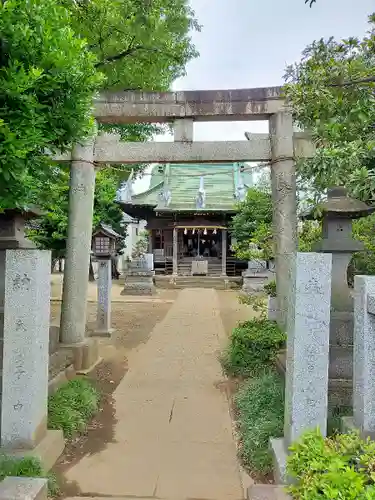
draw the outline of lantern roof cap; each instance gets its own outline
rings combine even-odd
[[[109,237],[118,239],[123,237],[118,233],[115,231],[114,231],[112,227],[106,224],[102,223],[100,223],[93,235],[93,237],[100,233],[104,233],[105,235]]]
[[[320,219],[326,216],[332,215],[338,217],[354,219],[366,216],[374,211],[375,207],[370,207],[365,203],[349,196],[346,188],[341,186],[334,187],[327,190],[327,199],[316,207],[307,210],[301,214],[301,218],[308,220]],[[319,217],[316,214],[316,208],[321,212]]]

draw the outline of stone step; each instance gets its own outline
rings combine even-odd
[[[250,500],[291,500],[291,498],[285,491],[284,486],[280,485],[266,485],[256,484],[258,485],[253,485],[248,488],[247,499]]]

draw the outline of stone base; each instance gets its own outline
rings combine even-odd
[[[113,334],[115,331],[116,330],[111,328],[107,330],[96,330],[90,333],[90,337],[96,337],[107,338],[111,338]]]
[[[1,448],[0,453],[17,458],[21,458],[30,456],[38,458],[41,462],[44,470],[47,472],[52,469],[65,448],[65,443],[62,430],[47,430],[45,435],[33,449],[13,449]]]
[[[124,288],[120,295],[152,295],[156,293],[154,281],[155,271],[129,271],[125,279]]]
[[[99,356],[99,348],[98,339],[92,338],[87,338],[84,342],[75,344],[67,345],[61,344],[61,348],[71,350],[73,354],[73,364],[74,368],[78,374],[86,374],[90,372],[101,360]]]
[[[248,488],[247,495],[247,500],[291,500],[291,498],[286,492],[283,486],[274,485],[270,485],[256,484],[258,485],[253,485]]]
[[[11,477],[7,476],[0,484],[0,500],[47,500],[48,494],[48,480],[44,478],[16,477]]]
[[[287,451],[285,442],[284,438],[270,438],[270,447],[273,459],[274,477],[276,484],[288,484],[288,479],[286,470],[287,462]]]
[[[155,286],[153,282],[132,282],[130,283],[125,283],[124,288],[121,293],[121,295],[128,295],[135,296],[133,295],[143,296],[145,295],[150,296],[156,294],[156,290]]]
[[[247,293],[251,294],[252,293],[258,293],[264,290],[264,285],[268,280],[269,276],[263,273],[259,273],[253,272],[247,270],[242,273],[243,283],[242,290]]]

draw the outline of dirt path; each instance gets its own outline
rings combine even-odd
[[[113,385],[119,384],[107,402],[105,430],[106,438],[87,448],[73,450],[71,460],[60,466],[66,480],[64,489],[70,496],[93,497],[122,497],[178,499],[239,500],[243,499],[243,490],[232,433],[232,426],[226,396],[219,388],[222,376],[217,357],[220,348],[226,337],[220,313],[220,302],[217,292],[207,289],[187,289],[182,291],[164,318],[153,329],[150,336],[130,352],[128,374],[118,383],[126,368],[113,377]],[[100,426],[101,418],[100,414],[97,420]]]

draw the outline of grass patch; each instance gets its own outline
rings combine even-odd
[[[83,432],[86,428],[88,422],[98,410],[100,396],[98,392],[90,381],[84,378],[78,378],[68,382],[60,387],[48,400],[48,429],[62,429],[65,438],[69,438],[78,433]]]
[[[0,481],[9,476],[19,477],[46,478],[48,481],[48,491],[50,496],[56,496],[59,492],[59,490],[55,476],[51,473],[46,473],[43,468],[40,461],[35,457],[27,457],[20,459],[4,455],[0,455]]]
[[[257,374],[274,363],[278,351],[284,346],[286,339],[286,335],[275,322],[262,318],[256,318],[239,324],[233,331],[230,337],[228,346],[222,354],[220,360],[225,374],[229,376],[240,377],[249,377]]]
[[[272,369],[246,382],[241,386],[234,399],[237,416],[237,424],[240,442],[239,455],[244,467],[251,472],[262,475],[266,475],[272,471],[272,460],[269,448],[269,437],[281,437],[283,433],[284,411],[284,385],[281,377]]]

